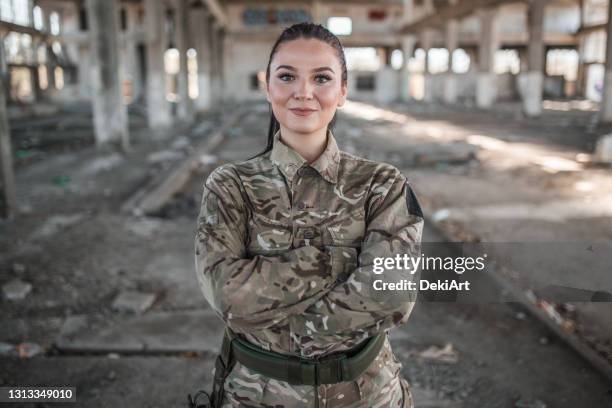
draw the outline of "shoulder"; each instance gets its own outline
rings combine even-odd
[[[240,183],[243,178],[258,174],[272,167],[272,162],[268,159],[269,153],[248,160],[237,162],[225,163],[215,168],[210,174],[206,182],[219,182]]]
[[[367,184],[371,193],[384,195],[395,185],[403,186],[407,181],[407,177],[396,167],[388,163],[372,160],[343,151],[340,151],[340,177],[351,184],[355,182],[362,184]]]

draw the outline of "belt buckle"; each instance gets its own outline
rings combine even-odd
[[[321,375],[325,375],[325,370],[329,371],[331,370],[335,371],[335,376],[331,376],[331,373],[328,372],[328,378],[333,381],[331,383],[338,383],[343,381],[343,371],[342,362],[347,359],[347,355],[343,353],[335,356],[328,356],[324,357],[317,362],[316,369],[316,374],[315,378],[317,385],[330,383],[331,382],[324,382],[320,381]]]

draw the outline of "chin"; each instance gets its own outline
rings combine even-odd
[[[296,133],[301,133],[308,134],[316,132],[321,127],[317,124],[295,123],[290,123],[285,126],[285,127]]]

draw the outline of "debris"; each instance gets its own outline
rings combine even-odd
[[[517,320],[526,320],[526,314],[523,312],[517,312],[515,316]]]
[[[9,343],[1,342],[0,343],[0,355],[13,355],[15,351],[15,346]]]
[[[515,404],[515,408],[546,408],[547,406],[545,403],[538,399],[532,400],[519,399]]]
[[[82,168],[81,173],[85,175],[94,175],[100,172],[107,171],[117,166],[122,163],[124,159],[122,155],[118,153],[114,153],[109,155],[102,157],[97,158],[88,163]]]
[[[200,164],[205,165],[209,165],[214,164],[218,161],[218,157],[214,155],[205,154],[201,154],[203,155],[200,155]]]
[[[107,358],[112,359],[119,359],[120,357],[121,356],[117,353],[108,353],[107,356]]]
[[[25,215],[27,215],[32,214],[33,210],[33,208],[31,204],[25,203],[21,205],[20,205],[18,210],[20,214]]]
[[[31,238],[35,239],[38,238],[48,237],[56,234],[61,229],[75,224],[79,222],[84,217],[83,214],[72,214],[70,215],[56,215],[49,217],[45,223],[32,234]]]
[[[108,380],[113,381],[116,379],[116,373],[114,371],[110,371],[108,375],[107,376]]]
[[[437,223],[443,221],[448,218],[450,217],[450,210],[446,208],[445,208],[438,210],[433,214],[431,218],[434,223]]]
[[[152,306],[156,298],[155,294],[132,291],[124,291],[117,296],[113,302],[112,307],[113,309],[121,311],[126,311],[134,313],[142,313]]]
[[[171,144],[171,148],[175,150],[180,150],[186,148],[190,146],[190,140],[186,136],[182,135],[178,137],[177,137],[175,141]]]
[[[422,351],[414,352],[409,353],[422,358],[427,359],[435,360],[448,363],[456,363],[458,360],[458,353],[453,347],[452,343],[447,343],[443,348],[433,345]]]
[[[15,346],[15,350],[16,350],[19,357],[24,358],[29,358],[41,353],[43,350],[41,346],[35,343],[24,342],[19,344]]]
[[[20,275],[24,273],[26,270],[26,266],[20,263],[14,262],[12,266],[13,272]]]
[[[155,164],[170,161],[176,161],[184,158],[184,153],[179,151],[171,150],[165,150],[152,153],[147,156],[147,163]]]
[[[60,187],[64,187],[68,185],[71,180],[71,177],[67,175],[60,175],[53,178],[52,181],[54,184]]]
[[[600,137],[597,142],[594,156],[594,160],[599,163],[612,163],[612,134],[608,134]]]
[[[7,283],[2,286],[2,290],[5,298],[9,300],[21,300],[25,298],[30,292],[32,288],[32,285],[19,279],[13,279]]]
[[[153,218],[143,217],[132,222],[126,223],[126,229],[133,234],[143,238],[151,238],[155,232],[159,229],[161,225],[161,221]]]
[[[539,342],[542,345],[548,345],[550,341],[549,340],[547,337],[543,336],[544,337],[540,337]]]

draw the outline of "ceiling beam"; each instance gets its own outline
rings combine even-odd
[[[417,33],[427,28],[441,28],[449,20],[462,18],[472,14],[478,9],[483,8],[499,6],[505,4],[526,2],[529,0],[459,0],[456,4],[450,5],[436,9],[434,13],[429,14],[425,16],[418,21],[406,24],[398,31],[402,34]]]
[[[208,10],[215,18],[221,27],[226,27],[228,23],[228,19],[224,9],[221,5],[218,0],[203,0],[203,2],[206,6]]]

